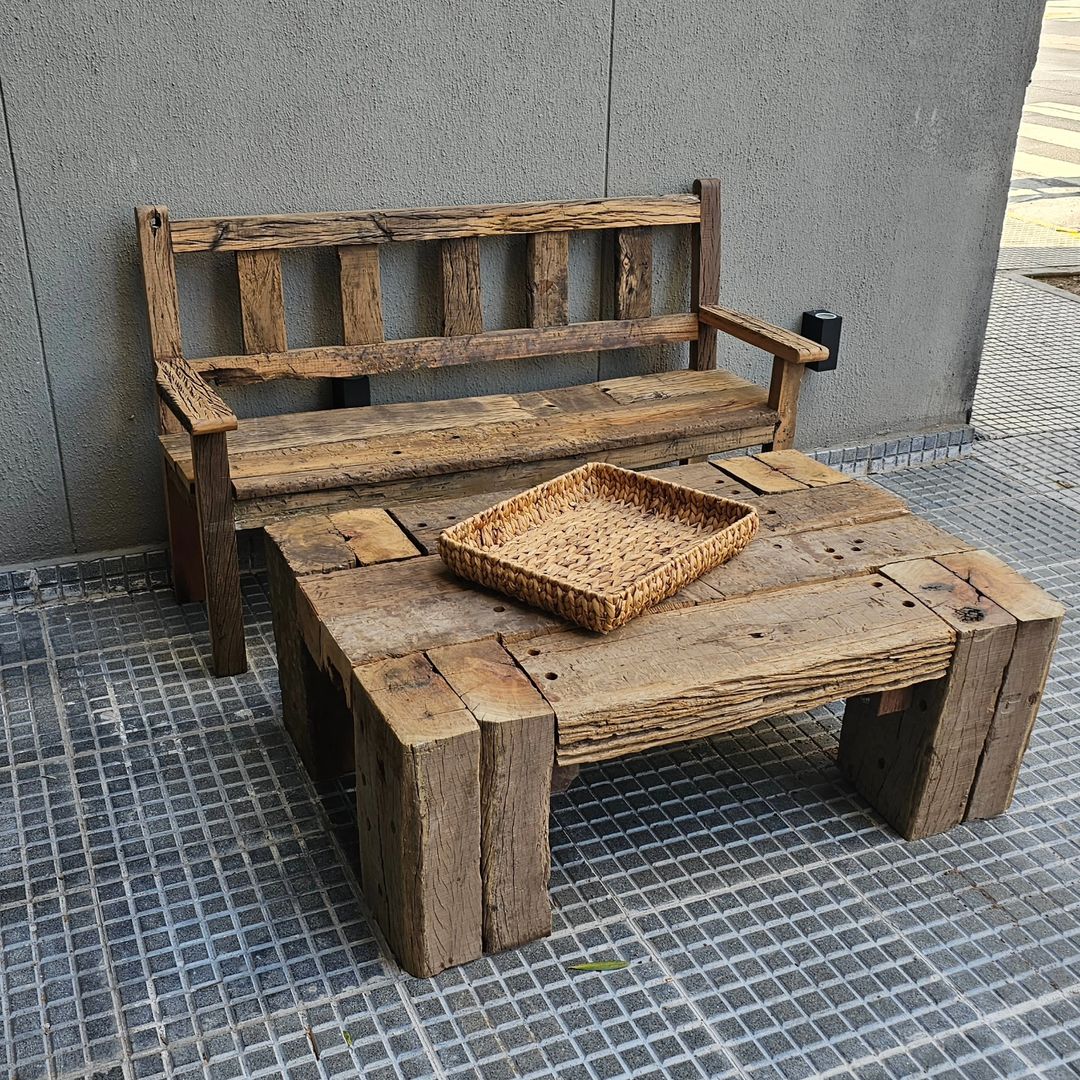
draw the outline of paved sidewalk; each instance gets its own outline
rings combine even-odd
[[[552,802],[552,938],[420,981],[395,966],[358,894],[351,785],[311,786],[282,727],[264,578],[255,571],[243,575],[252,670],[238,678],[212,679],[205,670],[206,626],[202,606],[178,606],[165,588],[0,609],[0,1076],[29,1080],[284,1077],[574,1078],[786,1080],[814,1077],[1076,1080],[1080,1073],[1080,470],[1080,303],[1012,277],[1014,270],[1080,264],[1080,237],[1009,213],[972,423],[979,435],[968,454],[872,476],[936,523],[998,553],[1063,600],[1070,610],[1012,810],[912,845],[898,840],[852,792],[835,766],[839,708],[777,718],[741,732],[586,768],[578,784]],[[586,974],[569,971],[572,962],[627,959],[626,970]],[[1051,21],[1064,23],[1074,7],[1052,3]],[[1043,86],[1071,87],[1058,69]],[[1029,156],[1057,144],[1020,145]]]
[[[965,456],[874,476],[931,519],[1012,561],[1071,608],[1012,810],[912,845],[898,840],[852,792],[835,767],[838,708],[778,718],[732,735],[584,768],[580,782],[552,802],[552,938],[421,981],[395,966],[358,894],[351,786],[312,787],[283,732],[264,581],[256,572],[243,576],[252,671],[233,679],[208,677],[204,609],[177,605],[166,589],[0,611],[0,1076],[38,1078],[290,1077],[575,1078],[785,1080],[814,1077],[1074,1080],[1080,1073],[1080,729],[1080,519],[1080,436],[1058,394],[1076,356],[1062,344],[1080,335],[1080,304],[1002,276],[974,420],[982,437]],[[626,970],[585,975],[568,969],[575,961],[629,960]]]

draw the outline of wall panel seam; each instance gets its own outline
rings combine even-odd
[[[37,283],[32,264],[21,189],[3,79],[0,77],[0,118],[3,122],[10,164],[16,207],[23,244],[24,257],[35,316],[41,366],[48,398],[67,521],[69,540],[72,549],[77,551],[73,516],[68,489],[68,481],[60,435],[55,399],[46,351],[42,318],[39,304]]]

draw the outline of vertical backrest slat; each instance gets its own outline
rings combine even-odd
[[[483,333],[480,275],[479,242],[477,237],[470,236],[441,241],[441,264],[443,331],[444,336],[459,336]]]
[[[384,340],[379,249],[376,245],[349,245],[337,247],[340,270],[340,287],[344,345],[367,344]]]
[[[716,179],[701,179],[694,182],[694,191],[700,198],[701,222],[692,227],[692,307],[696,313],[702,304],[718,303],[720,296],[721,225],[720,181]],[[690,345],[690,367],[699,370],[714,369],[717,365],[717,330],[701,324],[698,341]]]
[[[630,228],[616,231],[615,246],[616,271],[615,292],[615,319],[647,318],[652,312],[652,280],[653,276],[652,253],[652,228]]]
[[[237,251],[236,259],[240,296],[244,349],[249,354],[287,351],[287,343],[280,252],[273,250]]]
[[[145,296],[148,314],[152,357],[155,361],[182,356],[182,349],[177,282],[168,208],[164,206],[142,206],[136,208],[135,214]],[[177,432],[182,430],[180,423],[166,406],[159,401],[159,426],[163,432]]]
[[[562,325],[568,323],[568,267],[569,233],[564,231],[529,234],[527,241],[527,320],[531,327]]]

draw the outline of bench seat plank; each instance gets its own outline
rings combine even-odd
[[[760,388],[727,372],[703,373],[682,371],[656,376],[651,393],[645,396],[639,378],[632,379],[631,400],[620,401],[620,380],[560,391],[438,402],[366,407],[242,421],[230,444],[230,467],[236,496],[240,500],[475,471],[532,462],[557,461],[649,446],[640,462],[629,452],[624,464],[658,464],[679,455],[677,451],[691,442],[722,449],[761,431],[766,439],[777,422]],[[189,441],[169,434],[160,440],[171,462],[189,484],[193,479]]]

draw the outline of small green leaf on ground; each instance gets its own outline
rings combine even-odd
[[[629,967],[629,961],[619,960],[600,961],[586,962],[569,965],[569,970],[587,972],[601,972],[621,970]]]
[[[353,1045],[353,1039],[350,1032],[343,1029],[342,1034],[343,1040],[346,1045],[351,1048]]]

